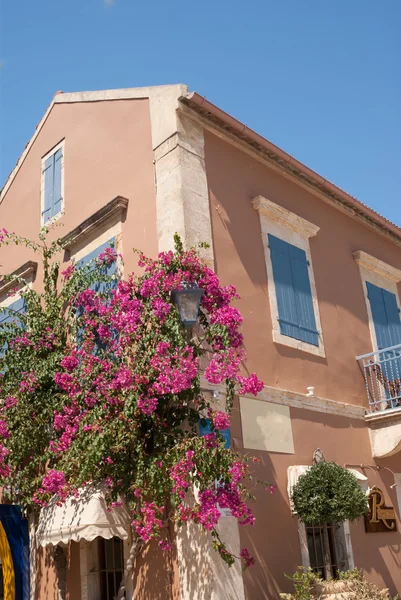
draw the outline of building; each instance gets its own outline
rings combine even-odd
[[[233,447],[259,456],[258,476],[279,485],[275,495],[260,494],[254,509],[258,526],[240,531],[229,516],[220,521],[232,547],[245,544],[256,557],[257,565],[243,574],[236,568],[227,571],[196,532],[184,531],[177,541],[178,552],[171,562],[151,548],[148,562],[136,564],[136,598],[143,600],[171,599],[272,600],[292,587],[284,574],[292,574],[300,564],[321,567],[333,575],[337,567],[360,566],[371,580],[394,593],[401,592],[401,369],[400,283],[401,279],[401,229],[317,174],[184,85],[56,94],[1,192],[0,225],[31,239],[51,217],[63,227],[55,232],[67,241],[66,261],[83,259],[114,238],[118,251],[123,251],[126,273],[136,268],[132,246],[151,256],[170,248],[176,230],[187,246],[203,240],[211,245],[205,257],[224,283],[237,285],[249,368],[265,380],[265,390],[256,398],[238,397],[232,420]],[[354,470],[363,485],[380,488],[383,498],[375,531],[366,532],[363,520],[327,530],[305,528],[291,512],[287,489],[312,461],[317,448],[329,459]],[[113,578],[126,544],[115,541],[113,566],[103,570],[98,557],[111,550],[110,542],[68,542],[67,598],[97,600],[102,573]],[[37,550],[35,599],[50,600],[57,598],[53,554],[46,548]],[[23,273],[32,284],[40,287],[40,270],[25,249],[5,247],[0,250],[3,271]],[[395,509],[390,529],[385,522],[384,506]],[[19,302],[7,297],[4,285],[0,303]]]

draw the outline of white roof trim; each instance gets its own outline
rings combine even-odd
[[[165,113],[171,106],[171,101],[176,109],[178,106],[178,98],[188,93],[187,85],[179,84],[170,85],[106,90],[65,93],[61,92],[57,92],[53,98],[43,117],[37,126],[33,135],[27,144],[16,165],[10,174],[3,187],[0,193],[0,205],[3,200],[7,192],[47,119],[52,109],[55,104],[87,102],[93,102],[130,99],[150,99],[151,110],[152,139],[154,148],[168,137],[165,130],[169,125],[169,119],[165,119]],[[157,126],[154,128],[154,121]],[[158,133],[162,133],[161,137]]]
[[[104,487],[99,486],[94,489],[81,489],[78,498],[70,497],[61,506],[57,506],[57,499],[52,500],[49,505],[41,510],[36,536],[37,542],[40,546],[55,545],[62,543],[66,544],[70,541],[78,542],[82,540],[91,541],[97,537],[109,539],[115,536],[121,539],[128,539],[131,519],[127,508],[123,505],[112,509],[108,512],[105,498]]]

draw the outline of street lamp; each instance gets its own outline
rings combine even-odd
[[[172,300],[174,301],[178,308],[182,324],[187,328],[191,327],[196,324],[198,318],[200,303],[202,297],[204,293],[203,289],[199,288],[196,284],[192,283],[193,284],[183,284],[183,288],[180,290],[172,290]]]

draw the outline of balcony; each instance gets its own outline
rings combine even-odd
[[[401,344],[393,346],[363,355],[357,357],[360,366],[364,377],[369,408],[369,412],[366,416],[366,420],[369,425],[373,456],[380,457],[390,456],[401,450]]]

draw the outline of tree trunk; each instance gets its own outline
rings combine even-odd
[[[329,535],[328,530],[327,523],[323,523],[323,544],[324,560],[325,566],[326,578],[329,579],[333,576],[331,564],[331,558],[329,542]]]
[[[127,559],[123,575],[116,599],[117,600],[121,600],[124,598],[128,580],[133,569],[136,557],[140,551],[143,544],[143,540],[138,537],[134,532],[133,535],[133,539],[128,558]]]

